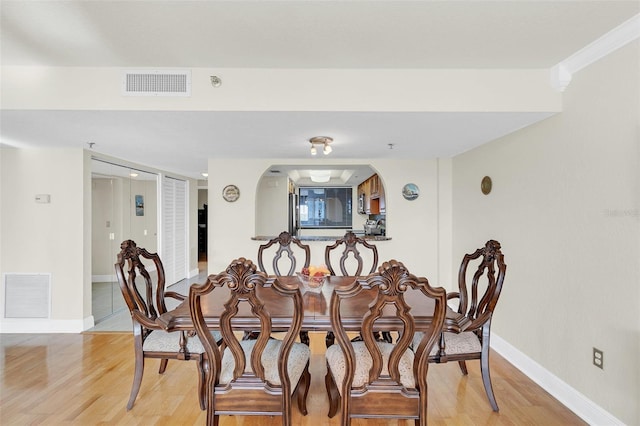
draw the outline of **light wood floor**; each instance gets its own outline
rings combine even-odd
[[[94,334],[0,335],[0,425],[205,425],[205,413],[200,410],[196,396],[197,377],[195,363],[170,361],[165,375],[157,375],[158,360],[148,360],[140,393],[133,409],[127,413],[125,406],[129,395],[133,370],[133,350],[131,333],[98,333]],[[581,425],[585,423],[498,355],[492,352],[492,371],[494,388],[501,412],[493,413],[484,393],[477,362],[468,362],[469,376],[461,376],[457,363],[429,366],[429,425]],[[308,400],[309,416],[301,416],[294,403],[294,425],[339,425],[339,417],[327,418],[328,401],[324,390],[324,333],[311,333],[313,353],[311,363],[312,385]],[[227,416],[221,418],[220,426],[267,426],[280,424],[280,417],[257,417]],[[412,421],[400,420],[394,421],[363,419],[352,422],[354,426],[413,425]]]

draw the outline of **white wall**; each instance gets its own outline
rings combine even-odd
[[[208,190],[205,188],[204,190],[201,186],[198,189],[198,203],[197,205],[198,209],[203,209],[205,204],[207,204],[208,200]]]
[[[0,323],[2,331],[38,329],[42,331],[74,330],[82,331],[85,320],[92,321],[84,299],[86,290],[85,281],[90,278],[85,259],[86,252],[90,255],[90,239],[86,238],[85,230],[86,226],[84,187],[87,173],[83,149],[62,149],[20,150],[2,148],[1,178],[2,220],[0,225],[2,253],[1,274],[14,273],[51,273],[51,319],[47,320],[4,319],[4,280],[0,297]],[[35,203],[35,194],[49,194],[51,202],[47,204]]]
[[[639,94],[639,45],[636,41],[575,74],[564,95],[564,110],[561,114],[453,159],[453,252],[455,260],[492,238],[501,241],[508,268],[503,292],[494,317],[493,331],[543,367],[626,424],[640,425],[640,267]],[[604,371],[592,365],[592,347],[604,350]],[[485,174],[493,178],[493,191],[487,197],[480,192],[480,181]]]
[[[6,109],[83,110],[135,110],[248,111],[366,111],[507,112],[514,111],[545,112],[561,110],[561,96],[549,85],[549,72],[545,69],[333,69],[248,69],[226,68],[221,76],[225,81],[234,82],[215,89],[210,84],[211,68],[192,68],[192,95],[188,97],[129,97],[121,95],[122,68],[4,66],[0,75],[2,89],[2,106]]]
[[[256,193],[256,199],[255,206],[256,212],[255,235],[272,236],[278,236],[280,232],[288,230],[288,179],[286,176],[274,177],[265,176],[260,179]]]
[[[440,255],[449,256],[438,251],[439,185],[438,160],[365,160],[356,159],[349,162],[371,165],[383,180],[387,206],[387,236],[392,237],[390,241],[377,242],[381,262],[393,258],[403,262],[414,274],[427,276],[435,284],[448,286],[448,282],[440,283],[439,268]],[[208,263],[209,273],[219,273],[236,257],[246,257],[254,260],[261,242],[250,240],[255,235],[256,211],[255,206],[258,183],[263,173],[273,164],[303,164],[310,160],[285,160],[281,159],[251,160],[209,159],[209,220]],[[229,203],[221,199],[222,188],[232,183],[239,187],[241,195],[237,202]],[[324,264],[324,248],[328,242],[311,242],[312,264]],[[418,185],[421,191],[419,198],[413,201],[406,201],[401,194],[402,187],[410,182]],[[347,164],[348,162],[335,160],[334,164]],[[451,213],[446,206],[445,216]]]

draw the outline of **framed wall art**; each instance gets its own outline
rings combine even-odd
[[[419,190],[418,186],[412,183],[407,183],[409,184],[404,185],[402,190],[402,194],[405,199],[411,201],[417,199],[419,195]]]
[[[223,197],[225,201],[230,202],[234,202],[239,198],[240,194],[239,188],[235,185],[228,185],[226,186],[225,186],[222,192]]]

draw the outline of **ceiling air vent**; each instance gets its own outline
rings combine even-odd
[[[191,96],[191,72],[187,70],[129,70],[124,72],[123,81],[123,94],[127,96]]]

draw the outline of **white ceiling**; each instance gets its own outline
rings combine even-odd
[[[638,13],[638,1],[536,1],[514,0],[506,1],[462,0],[440,1],[317,1],[297,0],[275,1],[23,1],[3,0],[0,9],[1,62],[3,66],[22,65],[78,67],[280,68],[445,69],[548,69]],[[78,111],[2,110],[0,131],[3,143],[15,146],[85,146],[87,141],[108,140],[109,145],[96,142],[94,151],[197,178],[207,168],[206,158],[308,158],[309,144],[304,142],[311,136],[326,135],[336,138],[332,158],[428,158],[452,156],[548,117],[548,113],[388,112],[287,112]]]

